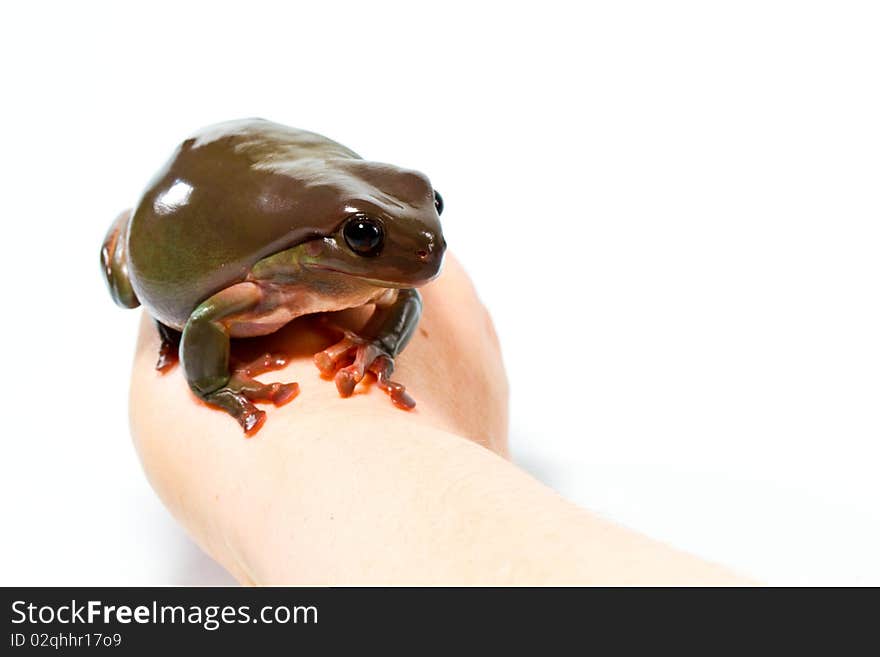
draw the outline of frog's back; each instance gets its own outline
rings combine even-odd
[[[358,155],[340,144],[319,135],[259,119],[248,119],[209,126],[183,142],[147,187],[133,212],[128,233],[129,274],[137,297],[152,315],[169,326],[181,328],[194,308],[205,299],[224,288],[244,279],[257,260],[314,237],[331,233],[338,222],[338,206],[346,196],[345,178],[335,175],[332,160],[360,159]]]

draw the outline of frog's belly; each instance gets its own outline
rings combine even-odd
[[[297,286],[262,285],[263,299],[257,308],[238,315],[231,316],[224,321],[230,336],[238,338],[262,336],[275,332],[294,319],[300,316],[322,312],[332,312],[378,302],[391,303],[398,291],[380,288],[348,290],[328,296]]]

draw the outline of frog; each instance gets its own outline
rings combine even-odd
[[[272,334],[298,317],[373,305],[373,312],[360,331],[341,330],[338,341],[314,355],[314,363],[325,377],[332,378],[341,397],[349,397],[369,372],[398,409],[412,410],[416,403],[403,385],[392,379],[396,360],[415,334],[424,303],[418,289],[440,275],[446,244],[440,222],[445,203],[426,175],[416,170],[365,159],[350,149],[322,135],[258,118],[227,121],[200,129],[181,142],[149,182],[133,207],[116,216],[101,246],[101,267],[112,298],[121,308],[143,308],[155,322],[161,340],[156,368],[165,373],[178,362],[195,397],[233,417],[249,437],[263,426],[267,414],[256,403],[286,404],[299,393],[298,383],[261,383],[256,376],[287,364],[285,355],[269,353],[245,365],[230,361],[230,340]]]

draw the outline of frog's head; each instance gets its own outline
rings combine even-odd
[[[438,216],[443,212],[443,201],[426,176],[418,172],[384,164],[354,160],[345,163],[347,182],[339,187],[346,192],[337,205],[339,222],[334,232],[314,245],[321,253],[310,259],[313,266],[357,277],[380,287],[419,287],[439,275],[446,246]]]

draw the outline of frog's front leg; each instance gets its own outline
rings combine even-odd
[[[180,348],[180,360],[187,380],[192,390],[207,403],[226,411],[238,421],[248,435],[253,435],[265,422],[265,413],[255,407],[253,402],[272,402],[278,406],[294,398],[300,389],[296,383],[263,384],[252,378],[260,373],[283,366],[286,362],[285,358],[267,354],[253,363],[230,372],[229,362],[230,342],[229,325],[237,318],[258,310],[263,299],[263,292],[259,285],[246,282],[234,285],[210,297],[193,311],[183,331]]]
[[[358,382],[362,380],[367,369],[376,375],[378,386],[391,397],[391,401],[400,408],[407,410],[414,408],[415,402],[402,385],[390,379],[394,368],[394,360],[411,339],[420,318],[422,307],[421,296],[416,289],[403,289],[398,293],[395,301],[387,306],[377,304],[375,312],[359,334],[345,330],[343,339],[313,357],[317,366],[326,376],[332,374],[340,360],[351,351],[355,351],[354,363],[337,371],[334,378],[339,394],[344,397],[350,396]]]

